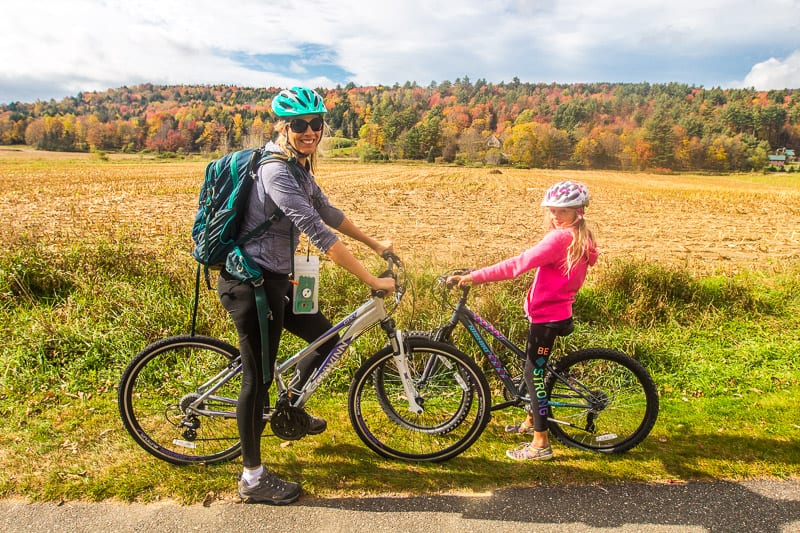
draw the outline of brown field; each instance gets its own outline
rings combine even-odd
[[[716,176],[502,169],[498,170],[400,164],[370,165],[328,160],[322,163],[317,179],[334,203],[370,234],[382,239],[393,239],[397,252],[411,264],[432,265],[441,269],[478,266],[521,251],[542,236],[542,212],[538,204],[544,189],[555,181],[572,178],[588,184],[594,198],[586,216],[592,222],[605,261],[622,257],[681,264],[698,273],[725,272],[796,262],[800,257],[800,176],[792,174],[744,174]],[[156,161],[152,157],[111,155],[105,160],[90,154],[54,154],[0,147],[0,216],[11,224],[0,235],[0,243],[17,241],[24,235],[59,244],[94,236],[128,240],[149,249],[185,240],[187,253],[191,248],[189,233],[205,161]]]

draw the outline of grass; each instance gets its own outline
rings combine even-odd
[[[314,496],[478,492],[519,485],[637,481],[670,482],[702,479],[795,478],[800,475],[797,414],[800,410],[800,381],[797,356],[800,351],[797,293],[800,271],[795,264],[768,273],[748,271],[732,276],[695,277],[689,271],[647,263],[619,261],[597,270],[576,303],[577,331],[560,343],[563,350],[574,346],[605,345],[628,351],[647,365],[659,387],[663,405],[655,429],[642,445],[620,456],[598,455],[556,446],[557,460],[546,464],[518,465],[506,460],[503,452],[520,440],[503,434],[502,427],[519,419],[519,411],[497,411],[485,433],[467,453],[443,464],[408,464],[385,460],[367,450],[350,427],[345,405],[349,376],[362,359],[379,348],[383,341],[380,330],[372,330],[361,340],[343,368],[309,404],[311,411],[329,420],[328,432],[284,445],[273,436],[263,439],[264,458],[280,473],[302,482],[306,491]],[[150,457],[133,442],[122,427],[116,407],[116,383],[131,356],[158,337],[188,332],[194,279],[191,262],[155,252],[144,252],[122,237],[115,242],[88,240],[57,248],[39,240],[19,240],[0,256],[0,314],[3,339],[0,407],[0,496],[46,501],[111,499],[149,501],[168,498],[190,503],[232,495],[240,461],[208,467],[174,467]],[[526,327],[519,305],[526,281],[517,280],[476,288],[473,304],[482,314],[522,343]],[[438,272],[428,269],[412,276],[413,292],[398,313],[398,324],[409,329],[430,329],[444,316],[432,290]],[[367,295],[364,289],[340,270],[323,264],[324,310],[335,318]],[[202,293],[198,332],[233,340],[231,328],[213,293]],[[298,347],[297,342],[288,342],[287,351]]]
[[[435,165],[366,165],[328,161],[320,175],[325,192],[370,234],[394,240],[396,249],[410,267],[413,288],[395,316],[401,329],[430,329],[446,314],[433,291],[437,275],[450,268],[481,265],[510,255],[538,236],[540,216],[529,217],[542,189],[558,179],[583,179],[593,191],[591,214],[604,253],[574,305],[578,327],[558,348],[606,346],[626,351],[644,363],[658,384],[662,407],[656,427],[643,444],[620,456],[597,455],[555,445],[556,461],[524,466],[507,461],[503,453],[520,439],[503,435],[503,425],[520,420],[518,411],[498,411],[477,443],[461,456],[442,464],[409,464],[384,460],[365,448],[350,426],[345,406],[347,383],[360,362],[384,343],[380,329],[370,330],[347,355],[344,366],[309,403],[310,410],[330,422],[327,432],[286,445],[269,435],[263,442],[264,458],[281,474],[301,482],[308,493],[318,497],[372,494],[480,493],[509,486],[637,481],[674,482],[702,479],[800,478],[800,358],[800,269],[797,252],[800,177],[655,175],[502,169],[501,174]],[[240,461],[208,467],[178,468],[156,460],[139,448],[123,429],[116,406],[116,385],[128,361],[151,341],[190,331],[195,269],[186,240],[205,160],[166,161],[140,156],[0,152],[0,213],[9,223],[0,238],[0,495],[41,501],[92,500],[154,501],[168,498],[189,503],[233,496]],[[520,304],[531,277],[479,287],[471,295],[473,307],[521,344],[527,328]],[[366,297],[364,286],[323,260],[323,311],[337,319]],[[197,332],[236,342],[232,325],[213,292],[201,291]],[[364,258],[374,272],[382,267],[376,259]],[[287,336],[286,353],[300,346]],[[455,340],[468,347],[462,333]]]

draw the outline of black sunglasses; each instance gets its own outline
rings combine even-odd
[[[316,132],[321,131],[324,125],[324,119],[320,117],[314,117],[311,121],[307,121],[303,119],[297,118],[292,119],[289,124],[292,131],[299,134],[304,133],[309,126],[311,127],[312,131]]]

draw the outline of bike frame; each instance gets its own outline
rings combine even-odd
[[[325,333],[283,362],[276,365],[275,382],[279,398],[287,395],[292,383],[286,383],[284,376],[306,358],[314,355],[317,348],[339,333],[340,339],[326,357],[318,368],[299,391],[292,390],[290,402],[291,407],[302,408],[341,359],[354,341],[365,332],[377,324],[385,331],[393,348],[398,366],[407,369],[407,362],[405,358],[405,344],[402,340],[402,331],[395,329],[395,321],[389,316],[382,295],[373,294],[371,298],[350,314],[334,325]],[[222,371],[198,388],[198,396],[187,409],[187,414],[193,413],[208,416],[236,417],[235,410],[229,411],[209,410],[204,407],[208,398],[220,403],[236,406],[236,399],[212,395],[240,372],[242,367],[238,357]],[[407,372],[403,372],[403,385],[409,400],[409,410],[418,413],[423,410],[416,402],[418,395],[414,384]],[[270,414],[265,412],[265,418],[269,420]]]
[[[333,369],[356,338],[378,323],[385,323],[387,314],[383,300],[374,296],[314,341],[282,363],[277,365],[275,376],[276,386],[279,394],[287,392],[289,387],[285,382],[283,376],[307,357],[311,356],[317,348],[342,331],[340,340],[333,348],[318,368],[298,393],[292,395],[292,407],[303,407],[319,386]]]
[[[524,360],[528,357],[525,352],[510,340],[493,325],[468,307],[467,302],[470,287],[464,287],[449,321],[438,329],[435,334],[434,340],[445,341],[450,338],[453,331],[459,323],[463,325],[488,361],[504,386],[514,396],[512,400],[492,405],[490,410],[494,411],[504,409],[511,406],[518,406],[522,403],[531,401],[525,391],[524,381],[518,388],[506,369],[499,355],[494,351],[481,333],[481,329],[498,341],[515,356]],[[575,393],[580,398],[585,398],[592,393],[585,386],[570,379],[566,379],[557,372],[549,360],[546,369]],[[584,408],[588,406],[588,402],[577,404],[556,401],[552,398],[548,398],[548,406],[555,406]],[[549,417],[548,421],[568,425],[572,425]],[[566,399],[566,396],[558,395],[557,399]]]

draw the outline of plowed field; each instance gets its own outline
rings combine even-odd
[[[620,257],[634,257],[650,261],[681,263],[696,272],[732,271],[800,259],[800,176],[792,174],[715,176],[501,169],[497,170],[402,164],[370,165],[324,160],[317,174],[319,183],[334,203],[367,232],[381,239],[393,239],[398,254],[419,264],[446,268],[479,266],[523,250],[542,236],[542,209],[538,205],[544,190],[557,180],[574,179],[586,183],[592,192],[592,203],[587,211],[606,261]],[[176,242],[191,250],[189,232],[205,162],[159,162],[147,157],[110,155],[107,161],[90,154],[52,154],[0,147],[0,217],[10,225],[0,236],[0,242],[17,240],[23,236],[42,238],[57,245],[95,235],[116,239],[132,239],[138,246],[174,248]]]

